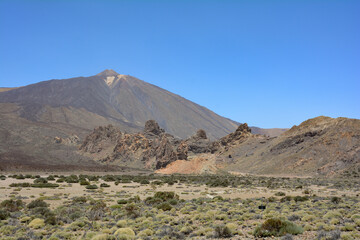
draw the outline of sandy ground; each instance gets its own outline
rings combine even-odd
[[[6,178],[6,180],[0,180],[0,202],[13,196],[21,196],[23,201],[27,203],[37,198],[42,197],[49,203],[52,209],[60,205],[65,201],[78,196],[90,196],[95,199],[106,199],[111,205],[117,200],[123,198],[127,198],[138,194],[142,200],[149,196],[153,196],[155,191],[174,191],[183,199],[187,200],[202,197],[212,198],[218,195],[224,198],[238,198],[242,199],[255,198],[267,198],[273,196],[277,192],[281,191],[286,193],[286,195],[293,196],[303,195],[303,189],[292,191],[288,189],[270,189],[262,187],[244,188],[238,188],[228,187],[224,188],[218,187],[214,188],[210,188],[204,185],[175,184],[172,186],[165,185],[154,188],[150,185],[142,185],[138,183],[121,183],[116,186],[113,182],[106,182],[111,186],[106,188],[100,188],[96,190],[88,190],[83,186],[78,183],[59,183],[60,187],[52,189],[46,188],[19,188],[9,187],[10,183],[33,182],[33,179],[29,179],[19,180],[11,178]],[[360,193],[360,191],[344,191],[316,186],[312,186],[308,189],[314,194],[325,197],[346,195],[353,196]],[[99,182],[91,182],[99,185],[104,181],[100,180]]]

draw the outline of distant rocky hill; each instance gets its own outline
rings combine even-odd
[[[278,137],[269,137],[262,135],[257,135],[251,134],[249,129],[246,124],[240,125],[238,129],[233,133],[226,136],[217,141],[211,143],[211,153],[204,154],[198,157],[202,159],[201,163],[208,168],[210,163],[216,168],[228,171],[244,173],[261,174],[292,175],[305,175],[309,176],[324,175],[328,176],[354,172],[360,172],[360,120],[356,119],[340,118],[318,117],[306,121],[297,126],[295,126]],[[157,172],[165,173],[176,173],[175,163],[168,167],[172,170],[164,169]],[[182,169],[181,164],[177,164],[178,169]],[[196,158],[192,161],[199,161]]]
[[[236,144],[227,150],[219,154],[225,158],[230,155],[232,156],[231,163],[225,167],[229,170],[235,169],[241,172],[248,172],[262,174],[276,173],[279,174],[312,175],[321,174],[330,175],[342,173],[346,171],[360,171],[360,120],[357,119],[321,117],[310,119],[302,123],[299,126],[295,126],[278,137],[274,138],[270,138],[262,136],[256,136],[248,139],[240,144]]]

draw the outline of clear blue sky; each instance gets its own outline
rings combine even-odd
[[[150,1],[105,1],[34,1],[0,0],[0,86],[6,87],[21,86],[45,80],[94,75],[108,67],[120,73],[131,75],[166,89],[204,106],[223,116],[255,126],[266,127],[290,127],[312,117],[323,115],[334,117],[342,116],[360,119],[360,1],[333,0],[315,1],[258,1],[254,0],[244,1]]]

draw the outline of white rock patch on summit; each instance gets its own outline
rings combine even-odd
[[[107,79],[104,79],[107,85],[110,86],[112,85],[115,79],[115,76],[109,76],[107,77],[105,78]]]

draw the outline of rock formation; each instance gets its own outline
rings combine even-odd
[[[195,135],[188,139],[184,140],[179,139],[167,133],[161,129],[156,121],[152,120],[148,120],[145,124],[144,131],[132,134],[123,134],[117,129],[110,125],[106,127],[97,127],[92,133],[86,137],[79,150],[87,156],[91,155],[95,159],[103,163],[120,164],[129,164],[138,167],[145,167],[151,169],[158,169],[166,167],[168,164],[177,160],[187,160],[189,155],[194,155],[199,153],[210,152],[209,146],[210,142],[207,138],[205,130],[199,130]]]

